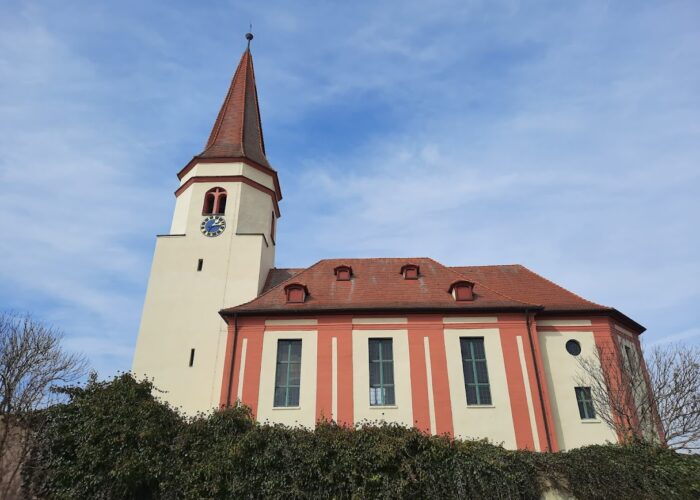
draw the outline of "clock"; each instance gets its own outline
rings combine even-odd
[[[215,237],[221,234],[225,230],[226,224],[224,217],[213,215],[204,218],[200,226],[201,232],[206,236],[211,237]]]

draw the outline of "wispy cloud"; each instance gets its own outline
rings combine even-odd
[[[659,345],[677,342],[689,342],[687,341],[697,342],[700,337],[700,328],[692,328],[687,330],[669,335],[659,338],[647,343],[645,343],[645,347],[651,347]]]
[[[450,264],[523,263],[589,298],[618,308],[647,326],[651,342],[692,331],[700,319],[695,305],[700,298],[697,219],[700,184],[700,32],[696,2],[636,3],[585,2],[580,4],[461,1],[434,2],[268,3],[261,5],[122,2],[118,4],[11,2],[0,20],[0,229],[0,301],[8,308],[30,310],[65,329],[69,347],[86,350],[103,373],[129,368],[155,236],[168,228],[176,173],[203,144],[243,46],[242,34],[253,21],[255,62],[268,154],[281,175],[284,194],[278,251],[278,266],[308,265],[318,259],[337,256],[428,255]]]

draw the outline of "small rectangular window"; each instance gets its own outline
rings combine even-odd
[[[295,407],[299,406],[300,391],[300,377],[302,340],[278,340],[274,401],[274,407]]]
[[[578,405],[580,417],[582,419],[592,419],[596,418],[592,400],[591,391],[591,387],[576,387],[575,390],[576,398]]]
[[[272,212],[271,217],[271,222],[270,233],[271,239],[273,244],[275,244],[276,236],[276,219],[275,214],[276,213]]]
[[[395,404],[395,395],[393,365],[393,348],[392,339],[369,339],[369,366],[370,384],[369,393],[371,406],[386,406]]]
[[[190,354],[189,363],[189,367],[192,367],[194,362],[195,353],[195,349],[193,348],[192,347]]]
[[[199,259],[198,262],[197,267],[197,271],[202,271],[203,267],[203,259]]]
[[[635,359],[632,350],[629,346],[625,345],[624,344],[624,348],[628,366],[630,371],[630,373],[634,374],[635,372]]]
[[[484,338],[469,338],[460,338],[460,343],[467,402],[468,405],[491,405],[492,401],[485,353]]]

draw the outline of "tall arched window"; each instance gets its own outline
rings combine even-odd
[[[220,214],[224,214],[226,206],[227,195],[225,189],[218,187],[208,190],[204,198],[203,215]]]

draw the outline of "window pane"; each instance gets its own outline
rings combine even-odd
[[[288,390],[288,406],[299,406],[299,395],[300,391],[299,387],[289,387]]]
[[[382,398],[381,397],[382,392],[381,388],[375,387],[373,387],[369,389],[370,395],[370,405],[381,405]]]
[[[393,362],[384,362],[383,365],[383,384],[394,384]]]
[[[276,387],[287,385],[287,375],[286,364],[278,364],[276,369],[275,386]]]
[[[594,408],[592,402],[588,402],[586,405],[587,413],[588,418],[594,418],[596,417]]]
[[[470,339],[463,338],[461,339],[460,340],[460,344],[462,356],[463,360],[468,360],[472,359],[470,345]]]
[[[299,363],[301,360],[301,352],[302,344],[301,340],[293,340],[288,342],[291,344],[290,361]]]
[[[381,339],[382,355],[382,360],[393,360],[393,346],[392,339]]]
[[[474,352],[475,358],[478,359],[485,359],[484,339],[472,339],[471,341]]]
[[[300,386],[300,363],[289,363],[289,379],[288,384],[294,386]]]
[[[369,342],[369,359],[370,361],[374,361],[379,360],[379,343],[378,339],[370,339]]]
[[[369,362],[370,376],[370,385],[374,386],[378,386],[380,383],[380,364],[377,362]]]
[[[394,405],[395,403],[394,388],[393,386],[389,386],[384,388],[384,404],[387,405]]]
[[[466,387],[467,401],[468,404],[477,404],[477,402],[476,387],[471,385]]]
[[[277,360],[278,362],[283,361],[287,361],[288,359],[289,341],[281,340],[278,341]]]
[[[586,418],[586,415],[584,405],[582,401],[578,401],[578,405],[580,417],[582,419]]]
[[[284,361],[288,360],[287,359],[287,345],[285,341],[281,340],[277,342],[277,362]]]
[[[465,382],[468,384],[472,384],[476,382],[474,378],[474,371],[472,367],[472,363],[468,361],[464,361],[463,364],[463,370],[465,378]]]
[[[478,381],[480,383],[487,383],[489,382],[488,378],[488,374],[486,365],[486,361],[476,361],[476,369]]]
[[[275,388],[274,402],[274,406],[277,407],[281,407],[285,406],[285,396],[286,392],[285,388],[277,387],[279,388]]]
[[[479,400],[480,398],[479,404],[489,405],[492,404],[491,401],[491,395],[489,386],[485,385],[483,385],[478,387],[479,393]]]

